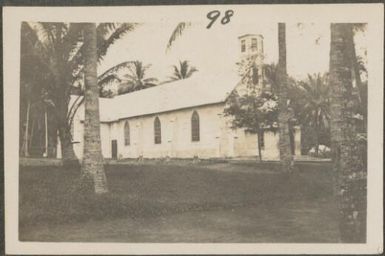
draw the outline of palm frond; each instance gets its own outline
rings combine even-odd
[[[134,30],[139,24],[137,23],[123,23],[118,25],[116,24],[114,25],[110,24],[104,25],[104,29],[100,29],[102,33],[98,35],[97,46],[98,44],[98,61],[100,62],[103,58],[107,52],[107,49],[117,40],[124,36],[125,34]],[[106,30],[112,31],[111,32],[106,38],[102,35],[106,34]],[[103,25],[98,25],[102,26],[103,28]]]
[[[158,82],[158,79],[154,78],[147,78],[142,80],[144,81],[142,82],[147,83],[153,83],[154,84]]]
[[[151,66],[150,64],[146,65],[145,65],[140,61],[135,61],[131,62],[132,66],[131,64],[129,68],[129,73],[123,75],[124,79],[123,78],[123,83],[121,83],[119,90],[119,94],[127,93],[138,90],[144,89],[149,87],[156,86],[158,82],[158,79],[150,77],[151,78],[146,78],[146,72]]]
[[[198,71],[198,69],[194,67],[191,67],[187,73],[186,75],[187,79],[189,76],[190,78],[192,74]]]
[[[173,65],[174,72],[173,75],[174,75],[173,77],[177,79],[182,79],[182,76],[179,68],[175,65]]]
[[[119,82],[122,80],[115,74],[110,74],[105,76],[100,79],[98,79],[98,84],[100,87],[104,87],[104,86],[116,81]]]
[[[52,53],[52,49],[51,32],[48,30],[46,28],[42,23],[38,22],[26,22],[27,25],[33,30],[35,34],[37,39],[35,44],[39,44],[34,46],[41,48],[48,53]]]
[[[123,69],[128,68],[132,66],[134,62],[132,61],[125,61],[127,62],[123,62],[116,65],[107,70],[102,74],[98,77],[103,77],[107,75],[116,73]]]
[[[134,90],[135,86],[134,82],[130,81],[125,81],[125,82],[120,84],[118,88],[118,94],[124,94],[130,92]]]
[[[191,26],[191,23],[189,22],[180,22],[176,27],[170,37],[166,47],[166,51],[168,51],[171,47],[175,40],[181,36],[183,32],[187,27]]]
[[[66,34],[63,39],[62,49],[63,53],[63,60],[66,61],[71,61],[79,52],[82,45],[82,26],[78,23],[70,23],[68,27],[68,30]]]

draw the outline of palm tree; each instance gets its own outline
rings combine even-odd
[[[99,90],[97,82],[97,38],[96,25],[93,23],[83,23],[84,32],[84,62],[85,106],[84,135],[84,149],[83,160],[81,169],[84,180],[91,180],[96,194],[108,192],[106,177],[103,164],[103,158],[101,150],[100,127],[99,104]]]
[[[278,91],[278,100],[279,112],[278,116],[279,134],[279,151],[280,155],[281,167],[284,172],[288,172],[292,170],[293,162],[293,157],[291,152],[290,143],[290,138],[289,123],[292,117],[292,113],[289,109],[288,102],[288,93],[286,63],[286,32],[285,23],[278,23],[278,35],[279,55],[279,59],[277,69],[277,83],[279,87]]]
[[[34,106],[41,103],[42,92],[46,86],[52,82],[45,74],[48,73],[48,67],[38,58],[34,55],[31,51],[38,39],[36,35],[27,25],[24,21],[21,26],[21,45],[20,52],[21,56],[20,61],[20,138],[24,138],[20,142],[21,155],[28,157],[30,144],[29,144],[31,131],[30,126],[30,118],[33,114]]]
[[[56,23],[28,22],[26,24],[29,30],[35,34],[37,39],[34,44],[31,53],[43,63],[45,64],[53,78],[53,81],[47,89],[50,93],[55,104],[55,115],[57,119],[59,135],[61,141],[63,164],[78,162],[73,150],[68,113],[71,89],[75,81],[82,77],[83,67],[83,55],[84,47],[82,43],[82,25],[75,23]],[[97,27],[97,51],[98,61],[101,61],[106,53],[109,46],[128,32],[132,31],[138,25],[129,23],[100,23]]]
[[[129,73],[124,76],[124,81],[120,86],[118,90],[118,94],[123,94],[138,90],[144,89],[158,85],[157,84],[157,79],[155,78],[146,78],[146,72],[149,68],[152,65],[145,65],[140,61],[134,61],[132,66],[129,69]]]
[[[330,78],[329,82],[330,86],[330,119],[332,150],[334,167],[337,178],[336,191],[339,197],[340,227],[342,242],[362,242],[365,238],[365,230],[366,208],[364,188],[366,183],[365,178],[359,178],[366,176],[366,167],[360,161],[360,154],[357,154],[357,147],[355,142],[356,134],[355,126],[353,118],[352,71],[351,52],[350,48],[353,30],[351,24],[345,23],[331,23],[330,63],[329,70]],[[359,152],[363,155],[367,152]],[[360,179],[364,181],[362,185]]]
[[[174,81],[184,79],[191,77],[191,75],[199,70],[194,67],[189,65],[189,62],[186,60],[182,61],[179,61],[179,68],[177,65],[173,65],[173,67],[174,71],[173,76],[170,77],[170,81]]]
[[[330,114],[330,110],[329,106],[330,102],[329,98],[330,94],[326,76],[321,76],[319,73],[315,76],[308,75],[307,81],[301,82],[299,88],[295,92],[299,101],[298,114],[298,118],[302,124],[310,127],[314,130],[315,138],[315,150],[317,156],[318,152],[320,140],[320,132],[329,126]]]

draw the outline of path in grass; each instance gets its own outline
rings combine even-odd
[[[37,169],[21,171],[20,236],[21,241],[86,241],[109,242],[299,242],[338,242],[339,237],[334,200],[331,189],[331,176],[329,170],[307,170],[295,175],[289,176],[263,170],[252,171],[252,167],[236,168],[232,164],[224,165],[211,167],[195,165],[181,166],[164,165],[120,166],[108,167],[108,176],[112,196],[104,199],[107,206],[98,214],[94,211],[92,203],[79,211],[68,211],[58,202],[65,200],[65,187],[73,181],[61,171],[56,171]]]

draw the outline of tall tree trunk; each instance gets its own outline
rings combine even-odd
[[[85,111],[84,134],[84,150],[82,166],[82,173],[85,180],[89,179],[92,181],[94,190],[96,194],[108,192],[107,183],[103,162],[103,158],[101,150],[100,127],[99,104],[99,89],[97,83],[97,54],[96,31],[96,25],[93,23],[84,23],[84,57],[85,63],[84,67],[85,87]]]
[[[319,131],[320,133],[319,129],[318,118],[316,115],[315,126],[315,141],[316,139],[315,144],[315,154],[318,158],[319,152]]]
[[[44,157],[48,157],[48,118],[47,107],[45,107],[44,119],[45,127],[45,146]]]
[[[349,54],[351,58],[351,67],[352,67],[356,83],[357,89],[358,87],[358,92],[357,96],[362,107],[363,116],[363,120],[362,125],[360,128],[360,132],[366,132],[367,122],[367,106],[363,106],[363,105],[367,100],[364,101],[362,98],[361,92],[364,90],[360,72],[359,65],[356,53],[354,39],[354,32],[353,30],[354,24],[349,24],[351,27],[350,31],[347,35],[347,42],[348,44]]]
[[[331,110],[331,117],[330,121],[331,131],[331,139],[334,167],[336,174],[336,191],[338,196],[340,220],[340,224],[341,238],[343,242],[364,242],[366,236],[365,232],[366,222],[366,168],[360,161],[361,158],[358,153],[357,146],[354,139],[356,135],[354,120],[352,118],[353,103],[352,98],[352,82],[351,63],[349,47],[349,38],[352,32],[352,28],[350,24],[338,24],[331,24],[330,68]]]
[[[72,167],[73,166],[79,166],[79,161],[76,156],[73,147],[72,140],[72,136],[70,130],[70,128],[68,124],[67,119],[68,104],[66,104],[65,100],[61,99],[59,99],[56,104],[57,108],[56,114],[57,114],[58,129],[59,133],[60,142],[63,165],[66,166]]]
[[[28,101],[27,105],[26,122],[24,135],[23,150],[23,155],[24,157],[28,157],[29,155],[29,151],[28,149],[29,145],[28,141],[29,142],[28,134],[29,132],[29,121],[30,113],[31,103],[32,102]]]
[[[262,162],[262,149],[261,145],[262,137],[262,132],[260,127],[259,124],[257,128],[258,132],[258,149],[259,161]]]
[[[54,108],[49,108],[48,111],[48,124],[49,122],[48,131],[48,157],[51,158],[55,158],[56,156],[57,141],[58,133],[57,123],[55,115],[53,111],[54,111]]]
[[[72,73],[65,68],[61,64],[60,66],[61,61],[57,60],[53,68],[54,72],[54,77],[55,85],[58,89],[56,96],[53,100],[55,105],[55,113],[59,135],[63,165],[66,166],[71,167],[75,166],[78,167],[80,166],[79,161],[75,154],[73,147],[72,141],[72,137],[68,120],[67,116],[69,111],[70,92],[72,76]]]
[[[279,122],[279,147],[280,159],[282,171],[287,172],[291,171],[294,163],[292,153],[291,155],[290,141],[289,128],[290,112],[288,108],[287,76],[286,65],[286,35],[285,23],[278,23],[278,34],[279,54],[279,58],[277,70],[277,77],[279,89],[279,94],[278,92],[279,99],[278,103],[279,107],[278,124]]]
[[[290,146],[290,151],[293,157],[295,154],[295,132],[293,123],[290,120],[289,122],[289,130]]]
[[[61,144],[61,148],[63,165],[66,166],[78,165],[79,163],[74,151],[72,142],[71,138],[70,129],[66,126],[68,125],[64,124],[59,126],[59,136]]]
[[[30,133],[29,137],[28,146],[28,151],[30,155],[30,152],[33,157],[35,154],[35,148],[33,144],[33,140],[35,131],[35,127],[36,119],[34,118],[32,118]]]

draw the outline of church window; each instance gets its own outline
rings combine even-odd
[[[241,40],[241,52],[245,52],[246,50],[246,44],[245,40]]]
[[[196,141],[200,141],[200,131],[199,116],[197,112],[195,111],[194,111],[191,118],[191,133],[192,137],[191,137],[193,142]]]
[[[154,121],[154,143],[157,144],[161,144],[161,123],[159,117],[156,117]]]
[[[124,139],[126,147],[128,145],[130,145],[130,127],[128,121],[125,122],[124,131]]]

